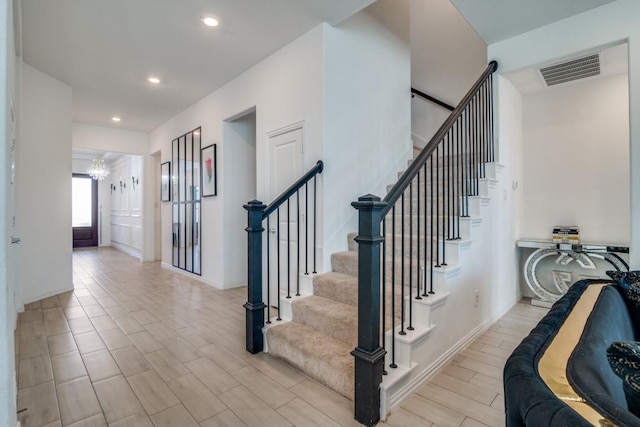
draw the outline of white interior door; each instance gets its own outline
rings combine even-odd
[[[269,217],[269,241],[270,261],[269,276],[270,290],[269,294],[270,298],[269,304],[274,307],[278,307],[278,280],[280,284],[281,297],[285,298],[288,284],[291,288],[291,295],[295,295],[297,251],[298,246],[297,237],[298,222],[297,217],[297,199],[294,195],[288,203],[284,203],[279,210],[279,221],[277,211]],[[302,127],[269,137],[269,185],[270,201],[272,201],[303,175],[304,171],[303,146],[304,133]],[[275,316],[274,311],[270,315]]]

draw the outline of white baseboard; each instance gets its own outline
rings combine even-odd
[[[72,285],[65,286],[45,293],[41,294],[32,295],[24,298],[23,301],[22,311],[18,310],[20,312],[24,311],[24,305],[37,301],[66,292],[73,291],[74,289],[73,283]]]
[[[480,324],[450,348],[434,362],[398,390],[394,392],[392,396],[387,395],[381,387],[381,393],[380,414],[381,420],[385,420],[389,413],[405,399],[414,394],[417,390],[426,381],[437,374],[441,369],[455,358],[457,354],[464,350],[467,347],[477,338],[485,332],[511,309],[518,303],[515,301],[511,304],[507,304],[506,308],[497,312],[492,316]]]
[[[161,262],[161,267],[183,275],[192,279],[199,281],[208,286],[210,286],[220,290],[224,290],[236,288],[246,286],[246,283],[230,284],[221,284],[216,282],[210,281],[196,274],[183,270],[165,262]]]
[[[125,253],[139,259],[141,262],[142,260],[142,256],[140,251],[126,245],[120,244],[112,241],[111,243],[111,247],[117,250]]]

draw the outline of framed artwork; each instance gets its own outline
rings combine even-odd
[[[171,187],[171,162],[166,162],[161,164],[161,201],[163,202],[170,201],[171,199],[170,187]]]
[[[212,145],[202,148],[201,153],[202,166],[201,170],[202,180],[202,197],[217,196],[217,144],[212,144]]]

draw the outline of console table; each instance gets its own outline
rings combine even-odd
[[[550,240],[522,239],[517,242],[518,248],[525,248],[536,249],[527,257],[523,269],[524,280],[527,285],[540,300],[532,300],[532,304],[546,306],[548,307],[566,293],[572,283],[570,275],[562,272],[553,271],[553,283],[540,283],[537,276],[540,261],[548,257],[556,257],[555,264],[560,265],[567,265],[574,261],[583,269],[592,270],[596,269],[594,258],[601,259],[611,264],[612,268],[619,271],[628,271],[628,264],[617,254],[630,252],[628,246],[585,243],[577,244],[558,243]]]

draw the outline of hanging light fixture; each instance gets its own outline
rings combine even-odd
[[[102,158],[94,158],[90,167],[87,172],[93,179],[97,180],[101,180],[108,176],[110,172],[106,167]]]

